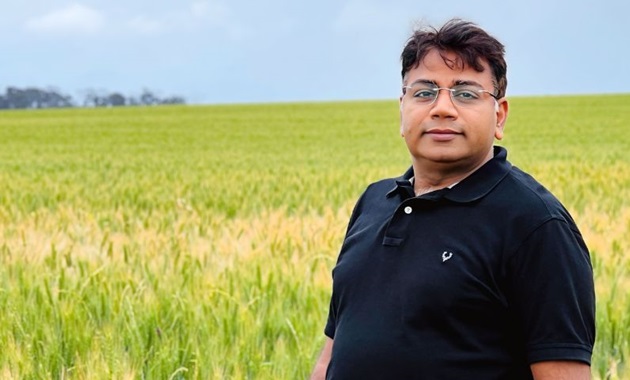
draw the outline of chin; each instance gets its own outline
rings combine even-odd
[[[445,151],[441,150],[442,151],[427,152],[423,152],[422,158],[426,160],[441,163],[445,163],[458,162],[466,159],[466,156],[460,153],[454,152]]]

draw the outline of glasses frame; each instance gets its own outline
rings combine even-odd
[[[435,98],[429,103],[421,103],[426,106],[430,106],[434,104],[438,98],[440,94],[440,90],[445,90],[449,91],[450,95],[451,102],[456,106],[462,106],[466,107],[468,105],[459,103],[453,96],[454,91],[459,90],[456,88],[440,87],[434,86],[436,87],[426,87],[429,89],[437,91]],[[489,94],[494,100],[498,103],[499,98],[492,92],[484,89],[471,89],[470,91],[476,92],[480,94],[485,93]],[[414,88],[412,86],[402,86],[403,96],[406,94],[406,90]]]

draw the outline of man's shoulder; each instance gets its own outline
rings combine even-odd
[[[518,212],[533,214],[537,214],[543,217],[573,220],[559,199],[548,189],[531,175],[517,167],[513,166],[502,185],[501,190],[503,194],[509,196],[509,199],[504,199],[515,207]]]

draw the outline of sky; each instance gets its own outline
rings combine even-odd
[[[105,93],[116,92],[136,96],[146,88],[163,97],[177,95],[194,104],[282,102],[397,99],[400,92],[400,54],[407,38],[419,24],[438,26],[456,16],[476,23],[505,44],[508,67],[508,96],[623,93],[630,93],[630,0],[534,0],[522,1],[326,0],[313,1],[283,0],[256,1],[252,0],[0,0],[0,52],[0,94],[7,86],[53,88],[80,101],[89,89]]]

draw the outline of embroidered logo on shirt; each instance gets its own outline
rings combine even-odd
[[[444,251],[442,254],[442,261],[445,262],[450,259],[453,255],[453,253],[452,252]]]

